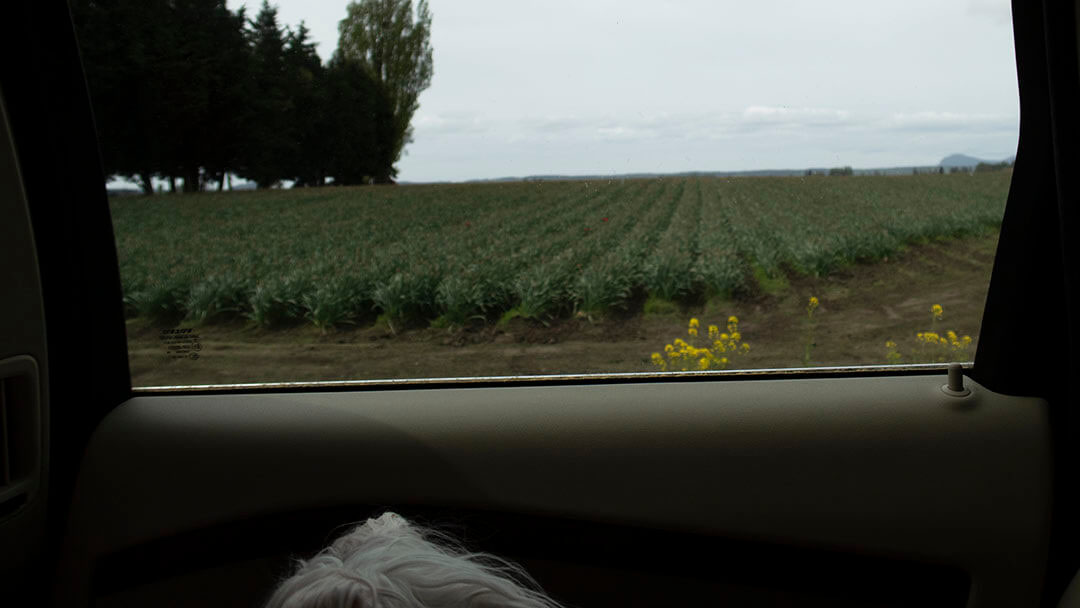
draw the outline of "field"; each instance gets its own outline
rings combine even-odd
[[[897,340],[908,362],[915,333],[932,329],[931,304],[946,306],[942,326],[976,338],[1010,173],[887,177],[719,178],[341,188],[112,199],[126,308],[133,377],[135,385],[651,370],[650,355],[682,335],[691,316],[722,325],[731,314],[754,349],[732,368],[886,363],[885,340]],[[203,342],[199,360],[169,356],[160,331],[176,327],[193,328]],[[805,308],[809,295],[821,298],[815,335],[808,338]]]
[[[166,325],[185,320],[205,323],[244,317],[267,329],[309,323],[322,330],[383,319],[396,330],[426,326],[449,327],[520,317],[545,323],[576,315],[592,319],[637,313],[657,302],[695,303],[715,298],[743,298],[782,287],[791,276],[822,276],[853,263],[886,259],[912,243],[984,233],[1000,225],[1010,173],[889,177],[847,177],[618,180],[322,189],[113,199],[112,206],[127,313]]]

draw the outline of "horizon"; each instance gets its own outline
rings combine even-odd
[[[909,171],[913,169],[931,169],[948,166],[940,164],[945,160],[954,156],[962,156],[986,163],[1012,162],[1015,158],[1014,154],[998,159],[994,158],[978,157],[967,153],[958,152],[946,155],[938,163],[928,164],[914,164],[874,167],[861,167],[846,165],[819,165],[804,167],[788,167],[740,170],[712,169],[694,169],[666,173],[650,172],[642,172],[611,174],[591,173],[562,173],[519,175],[509,175],[485,178],[469,178],[454,180],[439,180],[423,181],[397,180],[395,184],[404,185],[470,184],[493,182],[509,182],[539,180],[627,179],[643,179],[657,177],[713,176],[722,177],[754,177],[764,173],[778,173],[780,177],[793,177],[808,171],[826,171],[830,169],[850,167],[858,175],[876,171]],[[109,192],[134,192],[139,190],[138,184],[128,180],[118,179],[109,181],[105,186]],[[233,189],[248,190],[251,181],[232,176]],[[154,177],[156,187],[163,188],[168,185],[167,180]],[[291,189],[291,182],[287,185],[282,185],[280,189]],[[325,186],[334,186],[333,182],[328,182]],[[965,167],[974,167],[974,165],[959,165]]]

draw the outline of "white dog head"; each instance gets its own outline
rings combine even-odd
[[[354,528],[310,560],[300,562],[296,573],[279,585],[266,608],[434,608],[438,607],[519,608],[559,608],[558,604],[538,591],[534,582],[521,568],[492,555],[465,552],[444,535],[415,527],[399,515],[388,512]]]

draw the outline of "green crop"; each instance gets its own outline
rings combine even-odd
[[[142,316],[164,325],[186,319],[201,323],[245,316],[266,328],[308,322],[324,330],[385,316],[395,327],[491,321],[509,313],[544,322],[577,312],[589,317],[628,310],[646,296],[665,301],[693,300],[716,295],[735,297],[778,288],[792,275],[825,275],[843,266],[893,255],[909,244],[981,233],[1000,226],[1011,173],[997,173],[843,178],[683,178],[308,189],[121,198],[111,200],[127,317]]]

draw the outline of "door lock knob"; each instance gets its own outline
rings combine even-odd
[[[948,395],[956,397],[961,397],[969,395],[972,392],[964,386],[964,382],[963,369],[960,363],[950,363],[948,369],[947,384],[942,386],[942,391]]]

